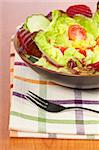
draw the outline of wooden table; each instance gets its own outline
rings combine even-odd
[[[8,124],[9,118],[9,105],[10,107],[9,100],[9,91],[7,94],[3,94],[5,89],[6,90],[9,88],[6,86],[8,82],[7,78],[4,80],[7,82],[2,82],[2,90],[0,90],[0,117],[1,115],[0,120],[0,150],[55,150],[55,147],[58,150],[91,150],[98,150],[99,148],[99,141],[97,140],[68,140],[50,139],[38,139],[20,138],[9,138]],[[1,98],[2,95],[2,100]]]

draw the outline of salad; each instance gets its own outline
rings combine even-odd
[[[23,26],[24,29],[33,34],[31,35],[32,41],[35,45],[36,48],[40,51],[41,55],[41,56],[35,63],[36,65],[41,66],[50,70],[54,70],[54,71],[72,74],[80,74],[78,75],[85,74],[99,74],[99,14],[98,9],[95,13],[95,14],[90,17],[86,16],[82,14],[78,14],[71,16],[67,13],[61,10],[53,10],[46,16],[39,14],[32,14],[34,15],[28,17],[25,22]],[[32,54],[30,51],[30,55],[27,53],[26,57],[30,58],[28,57]]]

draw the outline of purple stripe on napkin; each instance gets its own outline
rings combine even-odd
[[[95,105],[99,105],[99,101],[89,100],[81,100],[77,99],[79,100],[47,100],[56,104],[86,104],[91,105],[89,104]],[[14,90],[13,95],[24,99],[25,99],[25,95],[21,93],[15,92]]]
[[[13,91],[13,95],[21,98],[26,99],[24,94],[23,94],[16,92]]]
[[[83,116],[83,110],[75,110],[75,115],[76,121],[75,119],[76,123],[76,127],[77,133],[79,135],[84,135],[85,133],[84,125]],[[78,106],[82,106],[82,99],[81,90],[74,89],[76,90],[74,90],[75,98],[75,104]],[[80,104],[78,104],[78,100],[80,99]]]
[[[25,63],[21,62],[15,62],[14,65],[22,66],[26,66],[27,68],[27,65]]]

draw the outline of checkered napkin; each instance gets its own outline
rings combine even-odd
[[[99,114],[94,113],[92,112],[80,110],[68,110],[58,113],[49,113],[37,107],[36,105],[25,99],[25,94],[26,94],[28,90],[32,91],[38,95],[53,102],[53,101],[58,104],[61,105],[68,107],[69,106],[80,106],[90,108],[97,110],[99,110],[99,89],[89,90],[82,90],[72,89],[60,86],[53,83],[47,80],[46,80],[41,76],[35,72],[25,64],[23,60],[19,57],[14,48],[13,41],[11,41],[11,65],[10,69],[11,77],[11,97],[10,118],[10,122],[9,126],[10,130],[10,136],[13,137],[32,137],[53,138],[58,138],[79,139],[99,139]]]

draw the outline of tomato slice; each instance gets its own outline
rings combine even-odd
[[[79,49],[79,52],[85,56],[86,58],[86,51],[81,49]]]
[[[59,48],[64,55],[64,51],[67,49],[64,47],[59,47]]]
[[[61,46],[55,46],[55,47],[60,49],[60,50],[64,55],[64,51],[68,48]]]
[[[80,40],[85,40],[86,38],[86,30],[84,28],[79,25],[71,25],[68,30],[68,35],[70,40],[77,40],[75,39]]]

